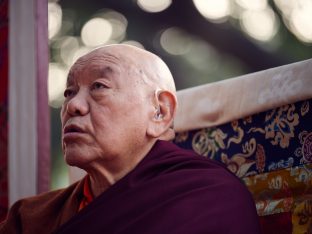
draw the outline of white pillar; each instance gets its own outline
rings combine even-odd
[[[37,58],[36,49],[37,45],[36,24],[36,0],[10,0],[9,3],[9,133],[9,156],[8,160],[9,164],[9,201],[10,205],[20,198],[37,194],[38,151],[37,110]]]

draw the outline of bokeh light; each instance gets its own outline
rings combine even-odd
[[[290,22],[291,22],[290,26],[293,33],[294,32],[300,40],[311,43],[312,41],[312,1],[310,1],[305,4],[304,3],[304,7],[294,9],[290,17]]]
[[[112,30],[112,25],[108,20],[101,18],[95,17],[97,18],[93,18],[86,22],[81,31],[81,38],[83,42],[86,46],[93,46],[93,47],[102,45],[108,42],[112,35],[113,29]]]
[[[54,2],[49,2],[48,5],[48,31],[49,39],[55,37],[60,30],[62,25],[62,10],[59,4]]]
[[[125,16],[122,14],[116,11],[109,9],[103,9],[99,12],[101,13],[96,14],[96,17],[102,18],[110,22],[112,30],[110,38],[110,40],[112,40],[116,42],[119,42],[123,40],[125,36],[128,23],[128,22]]]
[[[63,92],[65,88],[66,84],[66,81],[67,71],[64,67],[59,64],[55,63],[51,63],[49,64],[48,83],[48,87],[49,105],[55,108],[57,108],[61,106],[63,101]]]
[[[300,0],[274,0],[274,2],[276,5],[282,12],[284,16],[289,17],[291,14],[294,8],[295,10],[297,3]]]
[[[170,54],[175,55],[181,55],[187,53],[190,48],[191,43],[191,39],[189,35],[187,33],[180,29],[176,27],[171,27],[162,32],[160,38],[160,44],[165,51]]]
[[[238,5],[247,10],[262,10],[266,8],[267,8],[268,3],[267,0],[235,0]]]
[[[217,53],[213,47],[211,45],[204,41],[199,39],[194,38],[191,44],[190,49],[184,56],[187,61],[194,67],[199,70],[206,72],[211,72],[215,70],[216,70],[219,65],[219,58]]]
[[[74,58],[73,58],[75,53],[79,48],[79,42],[78,38],[71,36],[66,36],[68,37],[64,37],[60,43],[59,49],[60,51],[60,56],[63,62],[64,63],[68,66],[70,66],[73,64],[74,60]]]
[[[268,41],[272,39],[275,35],[277,32],[278,26],[277,19],[274,12],[269,8],[267,8],[263,10],[246,10],[241,16],[240,20],[242,28],[248,35],[257,40],[262,41]]]
[[[200,13],[202,15],[209,20],[217,22],[221,22],[228,17],[231,12],[231,2],[228,0],[193,0],[193,2],[196,8]]]
[[[283,17],[283,21],[290,31],[300,40],[308,43],[312,43],[312,0],[274,0],[274,2],[279,9],[282,13]]]
[[[158,1],[152,0],[137,0],[137,3],[140,8],[145,11],[148,12],[154,13],[163,11],[169,7],[172,3],[172,0],[156,0]]]

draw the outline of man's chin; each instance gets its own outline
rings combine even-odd
[[[69,166],[73,166],[77,167],[82,168],[89,162],[86,161],[89,161],[85,158],[85,154],[82,153],[81,150],[77,150],[69,148],[66,148],[64,153],[64,157],[65,161]]]
[[[85,168],[88,163],[84,160],[78,159],[80,158],[76,158],[66,157],[65,155],[65,161],[67,165],[73,167],[77,167],[81,169],[85,170]]]

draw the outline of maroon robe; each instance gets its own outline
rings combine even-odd
[[[204,233],[221,234],[225,233],[238,234],[256,234],[260,232],[258,218],[253,200],[245,185],[222,165],[216,162],[198,155],[191,151],[187,151],[179,148],[170,142],[158,141],[145,158],[140,162],[136,168],[98,197],[79,213],[60,228],[57,233],[100,233],[157,234],[166,233],[195,234]]]
[[[79,202],[82,197],[82,183],[80,182],[62,190],[51,192],[34,197],[21,200],[13,206],[5,223],[0,224],[0,233],[100,233],[111,234],[115,233],[138,234],[164,234],[168,233],[179,234],[207,234],[211,233],[216,234],[230,233],[259,234],[259,224],[253,200],[249,192],[241,181],[219,163],[200,156],[191,151],[187,151],[179,148],[170,142],[158,141],[142,161],[138,164],[136,168],[96,198],[86,207],[77,213]]]

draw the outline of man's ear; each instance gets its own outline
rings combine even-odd
[[[172,126],[173,121],[176,111],[177,104],[177,100],[175,95],[169,91],[163,90],[157,90],[155,94],[155,109],[153,114],[151,117],[147,130],[147,135],[154,138],[158,138],[167,133]]]

